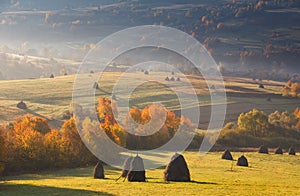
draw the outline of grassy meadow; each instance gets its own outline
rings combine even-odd
[[[17,117],[28,113],[46,118],[53,127],[59,128],[63,121],[63,114],[69,110],[72,99],[72,94],[75,75],[69,75],[52,78],[47,78],[20,80],[6,80],[0,81],[0,124],[6,124],[13,121]],[[224,78],[227,96],[227,112],[226,121],[231,121],[235,120],[241,112],[246,112],[254,108],[260,109],[270,113],[276,110],[283,110],[293,111],[300,103],[300,99],[291,99],[285,98],[280,95],[283,83],[272,81],[263,81],[261,82],[246,78],[226,77]],[[160,101],[169,109],[175,111],[181,109],[176,95],[169,87],[161,84],[169,73],[157,72],[151,72],[148,76],[140,72],[127,74],[129,86],[132,78],[137,79],[147,77],[156,82],[149,82],[142,85],[135,89],[131,96],[130,104],[141,108],[153,102]],[[186,77],[194,87],[198,97],[203,114],[207,114],[211,103],[208,88],[205,80],[201,77],[190,75]],[[106,72],[99,80],[99,89],[95,91],[96,98],[103,96],[111,97],[111,93],[115,83],[120,75],[120,72]],[[193,93],[189,89],[187,81],[183,80],[179,82],[168,82],[176,91],[186,93]],[[23,110],[16,107],[17,103],[22,100],[25,102],[29,109]],[[98,80],[98,74],[86,74],[83,78]],[[264,83],[265,89],[258,88],[258,83]],[[267,101],[267,97],[271,97],[273,101]],[[189,103],[191,107],[197,103]],[[212,80],[212,83],[218,84],[218,82]]]
[[[205,156],[201,156],[196,152],[185,152],[185,157],[191,173],[192,182],[186,183],[164,182],[163,177],[164,168],[155,169],[146,171],[148,182],[144,183],[132,183],[114,180],[121,174],[120,170],[106,166],[105,171],[106,179],[98,180],[92,178],[93,167],[69,169],[53,171],[45,171],[38,173],[3,177],[0,186],[0,195],[168,195],[172,194],[179,195],[299,195],[300,163],[299,155],[295,156],[270,154],[266,155],[250,152],[244,152],[249,162],[249,167],[239,167],[230,161],[220,159],[222,152],[210,152]],[[22,80],[0,81],[0,124],[6,124],[12,121],[17,117],[28,113],[46,118],[52,127],[58,128],[62,125],[64,112],[68,111],[72,98],[72,93],[75,75],[55,77],[54,79],[46,78]],[[246,112],[255,108],[271,113],[275,110],[283,110],[293,111],[300,103],[300,99],[290,99],[282,97],[280,93],[283,83],[272,81],[253,81],[252,79],[232,77],[224,77],[227,96],[227,110],[226,121],[235,121],[241,112]],[[148,76],[140,72],[128,74],[129,83],[131,77],[137,78],[148,77],[157,82],[152,82],[144,84],[135,89],[131,96],[131,104],[140,107],[156,101],[162,101],[168,109],[175,110],[180,109],[176,95],[166,86],[162,84],[167,73],[159,73],[151,72]],[[203,78],[191,75],[187,77],[196,89],[201,111],[209,116],[210,100],[207,85]],[[114,83],[121,74],[117,72],[109,72],[104,74],[99,83],[100,89],[95,91],[96,98],[103,96],[110,97]],[[170,85],[174,87],[179,91],[185,91],[186,81],[174,82],[170,81]],[[24,110],[17,108],[16,104],[21,100],[25,102],[28,108]],[[87,74],[83,77],[97,79],[97,74]],[[232,152],[235,160],[243,154],[240,152]],[[265,88],[258,88],[258,83],[263,83]],[[267,97],[271,97],[272,101],[267,101]],[[205,120],[201,123],[206,124]]]
[[[27,174],[16,176],[5,177],[0,186],[0,195],[98,195],[199,195],[299,195],[300,186],[299,182],[300,176],[299,172],[300,168],[300,162],[299,155],[295,156],[291,156],[286,153],[283,155],[276,155],[272,153],[268,155],[254,152],[245,152],[244,154],[247,158],[249,163],[249,167],[244,167],[236,166],[236,160],[232,165],[231,161],[220,159],[222,152],[211,152],[204,156],[200,156],[198,152],[186,152],[184,155],[190,170],[192,181],[188,183],[172,182],[165,182],[162,180],[164,168],[155,169],[146,171],[148,182],[140,183],[131,183],[123,180],[115,181],[121,173],[121,171],[110,167],[105,167],[105,171],[106,179],[102,180],[92,178],[93,167],[50,171],[34,174]],[[240,152],[233,152],[232,154],[235,160],[243,154]]]

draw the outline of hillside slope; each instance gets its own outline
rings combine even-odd
[[[63,114],[68,111],[72,98],[73,85],[75,77],[74,75],[69,75],[53,78],[48,78],[21,80],[0,81],[0,123],[5,124],[12,121],[17,117],[28,113],[43,117],[49,120],[51,125],[55,127],[59,127],[63,120]],[[255,107],[256,108],[264,110],[268,113],[278,110],[286,110],[293,111],[300,103],[300,99],[290,99],[282,97],[280,94],[282,83],[271,81],[263,81],[265,89],[258,88],[258,81],[254,81],[246,78],[224,77],[227,94],[227,112],[226,121],[235,120],[241,112],[245,112]],[[165,87],[158,84],[163,81],[166,73],[155,73],[153,72],[148,75],[152,80],[156,80],[158,83],[147,83],[137,88],[133,93],[131,99],[131,106],[137,106],[141,108],[153,102],[162,101],[168,109],[175,111],[180,110],[180,106],[174,93]],[[198,95],[200,108],[202,113],[200,121],[200,127],[205,128],[210,118],[210,99],[207,86],[202,77],[191,75],[188,78],[194,86]],[[111,97],[111,92],[115,82],[121,73],[118,72],[107,72],[103,75],[102,81],[99,85],[100,89],[96,91],[96,104],[97,97]],[[17,103],[23,100],[27,104],[27,109],[23,110],[16,107]],[[130,77],[145,77],[144,73],[131,73]],[[183,82],[173,82],[173,85],[179,87],[183,85]],[[90,77],[97,78],[97,74],[88,74],[84,77]],[[266,101],[269,96],[272,101]]]

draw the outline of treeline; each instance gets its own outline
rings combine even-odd
[[[134,150],[143,149],[154,149],[168,142],[174,135],[180,125],[187,128],[192,127],[192,123],[183,117],[178,117],[172,112],[157,105],[150,105],[141,110],[136,107],[131,108],[124,122],[125,127],[130,128],[136,132],[130,134],[121,126],[117,122],[114,116],[113,111],[115,103],[107,98],[100,98],[96,108],[98,117],[97,121],[87,118],[83,119],[82,122],[75,122],[75,118],[71,117],[65,121],[60,130],[51,129],[49,125],[45,119],[27,114],[23,117],[17,119],[12,123],[6,127],[0,127],[0,172],[5,174],[34,171],[49,169],[66,168],[84,166],[96,163],[97,159],[87,148],[81,139],[82,137],[89,141],[92,148],[97,146],[97,137],[101,137],[99,130],[99,121],[101,127],[109,138],[117,144],[123,147]],[[145,124],[149,123],[150,119],[153,124],[145,128]],[[155,131],[155,127],[161,127],[159,131]],[[80,137],[77,127],[82,132]],[[161,117],[165,115],[166,118],[162,121]],[[148,133],[152,133],[147,136],[140,136]],[[107,152],[111,149],[100,149]],[[78,105],[73,107],[81,108]]]
[[[225,146],[240,147],[256,147],[260,145],[265,144],[271,147],[276,147],[280,146],[286,148],[290,147],[292,145],[300,147],[300,111],[297,107],[293,113],[276,111],[268,115],[262,111],[254,109],[246,113],[242,113],[238,118],[237,123],[233,122],[227,123],[224,127],[218,139],[217,144]]]
[[[2,168],[6,174],[30,171],[37,171],[45,169],[75,167],[87,165],[95,162],[96,158],[90,153],[82,142],[76,128],[75,123],[73,118],[65,121],[61,129],[62,130],[51,129],[45,119],[38,117],[34,117],[26,114],[24,117],[17,119],[14,123],[0,129],[1,133],[0,140],[1,140],[0,149],[0,156]]]
[[[129,111],[123,123],[125,127],[121,127],[116,121],[113,114],[113,109],[115,106],[114,102],[113,102],[107,98],[100,98],[99,103],[97,109],[99,121],[101,126],[108,136],[116,143],[127,148],[127,149],[138,150],[142,149],[147,150],[154,149],[161,146],[169,141],[174,135],[178,129],[180,125],[184,128],[185,127],[188,129],[193,126],[189,119],[183,117],[179,117],[175,115],[175,113],[169,110],[166,110],[161,106],[155,104],[149,105],[142,109],[141,110],[136,107],[132,107]],[[144,126],[149,123],[151,121],[151,126]],[[125,131],[126,128],[130,129],[132,131]],[[157,131],[157,127],[161,128]],[[165,116],[165,119],[161,118]]]
[[[97,142],[106,140],[97,140],[97,138],[102,137],[101,133],[105,134],[118,145],[134,150],[147,150],[156,148],[161,146],[168,142],[176,133],[180,126],[184,130],[190,130],[195,128],[189,120],[183,117],[176,116],[172,111],[166,110],[162,107],[158,105],[149,105],[142,109],[135,107],[131,108],[121,126],[116,121],[114,112],[115,107],[115,103],[107,98],[100,98],[97,107],[97,113],[98,119],[89,119],[88,117],[79,122],[74,121],[81,117],[66,119],[60,130],[51,129],[49,125],[45,119],[39,117],[27,115],[17,119],[8,126],[0,128],[0,173],[9,174],[15,173],[36,171],[48,169],[67,168],[91,165],[96,163],[97,159],[87,148],[81,139],[81,137],[90,142],[90,147],[107,153],[111,149],[99,149]],[[230,147],[256,147],[263,144],[273,147],[279,146],[286,148],[291,146],[300,147],[300,109],[296,108],[293,113],[276,111],[268,115],[261,111],[254,109],[246,113],[241,113],[236,122],[227,123],[224,127],[217,141],[217,146]],[[205,132],[196,134],[189,147],[191,149],[199,148],[202,142]],[[101,126],[105,133],[99,131]],[[125,131],[126,129],[134,130],[132,132]],[[151,122],[151,126],[144,126]],[[159,132],[155,129],[160,126]],[[80,136],[77,127],[81,133]]]

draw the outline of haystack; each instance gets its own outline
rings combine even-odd
[[[27,105],[22,101],[21,101],[17,104],[17,108],[22,109],[27,109]]]
[[[263,145],[259,147],[259,152],[258,150],[259,153],[268,154],[268,148],[264,145]]]
[[[54,78],[54,74],[51,74],[49,78]]]
[[[263,84],[259,84],[259,88],[265,88]]]
[[[288,153],[290,154],[288,155],[296,155],[296,152],[294,148],[292,147],[290,148]]]
[[[164,172],[164,180],[167,181],[188,182],[190,181],[190,175],[188,167],[186,162],[183,156],[179,154],[176,153],[171,159],[170,163],[167,166]]]
[[[94,167],[94,178],[97,179],[104,179],[105,175],[104,177],[104,170],[102,161],[98,161],[97,165]]]
[[[175,80],[177,81],[181,81],[181,79],[179,77]]]
[[[165,81],[170,81],[169,77],[167,77],[166,76]]]
[[[143,159],[137,155],[137,156],[132,159],[130,165],[130,169],[127,176],[128,181],[133,182],[144,182],[146,181],[145,172],[144,166]]]
[[[96,82],[94,82],[93,87],[95,89],[99,89],[98,83]]]
[[[175,78],[173,77],[171,77],[170,81],[175,81]]]
[[[275,154],[283,154],[283,152],[281,148],[282,147],[279,147],[275,150]]]
[[[228,160],[233,160],[233,158],[229,150],[227,148],[222,155],[222,157],[220,158]]]
[[[247,158],[243,155],[242,156],[238,158],[237,165],[239,166],[243,166],[248,167],[248,162]]]
[[[149,75],[149,71],[145,70],[144,73],[145,75]]]

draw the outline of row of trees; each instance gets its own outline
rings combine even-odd
[[[151,149],[156,148],[164,144],[170,140],[174,135],[178,129],[180,125],[190,128],[192,127],[192,123],[187,118],[181,117],[176,116],[175,113],[169,110],[166,110],[161,106],[155,104],[149,105],[142,109],[136,107],[132,107],[129,111],[123,123],[124,127],[121,126],[117,123],[113,113],[115,111],[115,103],[107,98],[100,98],[99,103],[97,109],[99,121],[102,128],[110,138],[116,143],[122,146],[125,146],[130,149]],[[126,131],[126,128],[133,131]],[[156,130],[158,126],[160,130]],[[165,116],[165,119],[161,118]]]
[[[292,144],[299,145],[300,137],[300,111],[297,107],[293,113],[276,111],[268,115],[262,111],[254,109],[246,113],[242,113],[238,118],[237,123],[231,122],[226,124],[223,129],[217,142],[224,145],[248,147],[260,145],[263,143],[269,143],[275,147],[279,145],[286,146],[286,147]]]
[[[82,142],[76,128],[75,123],[73,118],[65,121],[61,129],[62,130],[51,129],[45,119],[38,117],[33,117],[29,115],[25,115],[24,117],[18,119],[12,124],[7,127],[0,129],[1,133],[0,142],[0,153],[2,166],[5,165],[5,172],[9,173],[29,171],[36,171],[44,169],[55,168],[76,167],[92,163],[94,163],[96,159],[86,148]]]
[[[83,166],[93,164],[97,161],[96,157],[89,151],[81,139],[82,136],[89,143],[91,148],[108,152],[111,149],[96,149],[99,147],[97,142],[101,141],[105,143],[108,140],[97,140],[103,136],[99,130],[100,126],[112,141],[121,146],[131,149],[151,149],[156,148],[166,143],[174,136],[180,125],[184,127],[192,127],[192,123],[186,118],[177,116],[172,112],[157,105],[150,105],[140,110],[136,107],[131,108],[126,118],[123,123],[124,127],[130,128],[136,132],[128,133],[122,126],[117,123],[113,112],[115,108],[115,103],[107,98],[100,98],[97,107],[98,120],[84,119],[80,122],[75,122],[75,119],[72,117],[64,122],[60,130],[55,129],[51,129],[46,119],[40,117],[32,116],[28,114],[15,120],[14,122],[6,127],[0,128],[0,172],[11,173],[20,172],[35,171],[53,168],[65,168]],[[81,138],[77,129],[80,128],[81,134]],[[140,136],[148,133],[152,133],[147,136]],[[151,121],[151,126],[145,126]],[[156,127],[160,127],[160,130],[155,130]],[[163,115],[166,119],[161,119]]]

